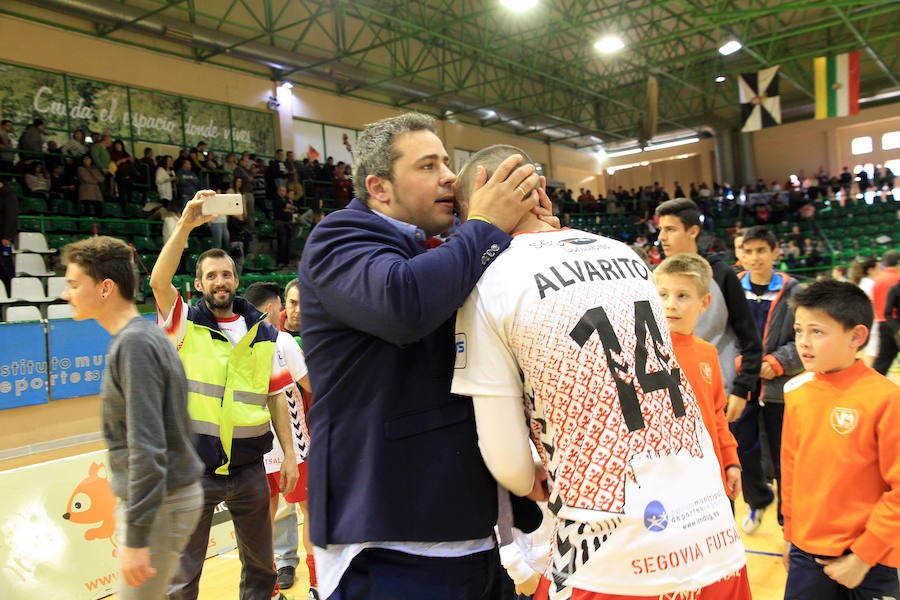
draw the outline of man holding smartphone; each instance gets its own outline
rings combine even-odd
[[[153,269],[150,282],[157,303],[157,322],[178,350],[188,379],[188,402],[198,453],[206,468],[201,479],[205,498],[201,519],[181,559],[180,567],[169,590],[169,600],[196,600],[215,506],[223,500],[231,511],[242,564],[241,598],[269,598],[275,585],[272,530],[269,514],[269,494],[262,457],[271,447],[270,419],[284,454],[280,475],[281,491],[292,492],[299,478],[284,390],[293,384],[282,350],[278,347],[278,332],[255,307],[235,295],[238,283],[233,260],[223,249],[206,250],[197,261],[195,287],[204,296],[197,306],[189,306],[171,283],[190,231],[216,217],[203,214],[203,205],[215,192],[202,189],[187,203],[171,237],[166,242]]]

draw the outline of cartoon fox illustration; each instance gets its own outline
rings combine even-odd
[[[98,527],[87,529],[84,534],[84,539],[89,541],[97,539],[109,539],[114,546],[113,555],[116,554],[114,537],[115,527],[115,518],[114,511],[116,500],[109,483],[105,464],[95,462],[90,466],[88,476],[77,485],[68,502],[67,511],[61,516],[65,519],[77,524],[92,524],[99,523]]]

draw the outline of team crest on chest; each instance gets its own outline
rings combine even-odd
[[[700,362],[699,365],[701,375],[707,384],[712,384],[712,368],[710,364],[706,362]]]
[[[854,409],[835,407],[832,411],[830,417],[830,422],[833,429],[838,433],[844,435],[853,431],[858,426],[858,412]]]

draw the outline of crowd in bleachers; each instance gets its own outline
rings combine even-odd
[[[153,148],[143,148],[141,159],[131,155],[122,140],[114,140],[108,131],[89,137],[80,128],[61,146],[45,137],[41,120],[36,118],[17,138],[10,120],[0,123],[0,200],[3,204],[4,244],[10,251],[0,257],[0,273],[7,292],[18,269],[13,261],[16,231],[44,233],[49,248],[59,248],[81,235],[108,234],[128,239],[134,246],[140,271],[147,274],[180,213],[180,208],[199,188],[243,195],[245,215],[219,218],[192,235],[179,272],[190,278],[200,252],[215,246],[230,251],[240,273],[288,271],[302,249],[307,234],[324,213],[345,206],[353,196],[352,167],[329,157],[321,164],[317,157],[297,159],[294,152],[279,149],[269,161],[248,151],[219,156],[202,141],[173,155],[154,156]],[[551,188],[549,196],[563,224],[617,238],[641,249],[653,266],[664,258],[656,241],[658,221],[653,212],[660,203],[675,197],[690,197],[700,208],[704,227],[703,248],[732,254],[734,237],[743,228],[760,224],[770,226],[779,238],[783,269],[811,276],[900,245],[900,234],[896,233],[895,177],[889,168],[877,164],[871,174],[862,168],[854,174],[845,166],[840,174],[790,175],[784,183],[762,181],[736,188],[726,183],[690,182],[685,190],[676,180],[669,191],[658,182],[630,189],[619,186],[606,196],[581,188],[576,196],[572,190]]]
[[[0,122],[0,199],[2,215],[4,253],[0,254],[0,276],[5,292],[11,292],[11,279],[21,274],[22,244],[16,232],[39,232],[50,251],[81,237],[104,233],[125,239],[134,245],[139,271],[148,274],[184,203],[200,188],[243,195],[245,214],[218,218],[191,235],[180,273],[191,278],[199,253],[214,246],[231,252],[240,273],[288,271],[297,259],[309,230],[329,211],[345,206],[353,196],[352,167],[329,156],[321,164],[317,157],[297,159],[292,151],[279,150],[268,160],[249,151],[219,156],[202,141],[173,155],[154,156],[153,148],[144,148],[139,158],[129,152],[123,140],[114,140],[109,132],[90,135],[78,128],[62,146],[48,137],[41,119],[35,119],[18,137],[10,120]],[[53,276],[52,252],[45,268]]]
[[[688,197],[700,207],[704,231],[702,245],[705,249],[733,254],[733,242],[738,230],[755,225],[768,225],[778,236],[782,259],[781,268],[814,276],[836,264],[849,264],[855,257],[878,256],[891,247],[900,247],[900,234],[896,233],[898,214],[894,201],[900,201],[900,191],[895,190],[895,176],[889,167],[876,165],[871,174],[863,168],[852,174],[847,166],[840,173],[830,176],[823,170],[812,176],[790,175],[783,185],[773,181],[767,184],[760,178],[755,184],[735,188],[727,183],[690,183],[686,191],[676,180],[669,191],[658,182],[630,189],[619,186],[607,196],[582,188],[577,195],[567,189],[550,189],[550,197],[563,224],[617,238],[643,250],[652,266],[663,260],[657,243],[658,219],[653,217],[656,207],[670,198]]]

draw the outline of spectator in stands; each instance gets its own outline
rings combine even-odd
[[[895,184],[895,176],[891,169],[885,165],[879,165],[876,167],[875,178],[875,190],[882,190],[882,201],[893,200],[893,191]]]
[[[187,159],[181,161],[181,167],[177,174],[177,183],[178,193],[181,205],[193,198],[195,194],[199,191],[201,186],[199,176],[192,168],[193,164],[191,160]]]
[[[832,279],[839,281],[848,281],[848,269],[846,265],[836,265],[832,268],[831,275]]]
[[[172,157],[168,155],[164,155],[157,158],[157,166],[155,172],[155,182],[160,204],[164,207],[169,207],[174,199],[174,192],[173,185],[177,181],[177,177],[174,171]]]
[[[135,170],[132,156],[127,151],[123,140],[117,139],[113,143],[110,149],[110,157],[111,163],[115,164],[115,181],[118,200],[124,215],[126,210],[127,204],[131,201],[133,192]]]
[[[112,175],[111,168],[111,164],[110,149],[112,145],[112,137],[109,131],[105,131],[101,136],[99,141],[94,142],[91,146],[90,151],[93,166],[100,170],[104,177],[101,187],[101,192],[104,197],[110,195],[111,179]]]
[[[860,287],[872,301],[873,298],[874,278],[880,273],[881,266],[875,257],[867,257],[856,261],[851,266],[850,277],[850,281]],[[880,345],[879,335],[880,335],[879,327],[874,323],[868,340],[864,348],[865,352],[863,359],[867,366],[872,366],[874,360],[877,356]]]
[[[333,184],[334,188],[335,208],[344,208],[352,197],[353,190],[353,186],[352,182],[347,175],[345,165],[341,160],[334,170]]]
[[[276,149],[275,158],[270,161],[265,171],[265,175],[267,187],[267,193],[270,197],[275,195],[279,187],[287,185],[288,171],[284,159],[285,154],[283,149]]]
[[[856,173],[856,177],[857,185],[859,192],[859,197],[865,202],[865,195],[870,185],[870,181],[868,172],[866,171],[865,167],[861,167],[859,171]]]
[[[188,150],[187,157],[190,161],[190,167],[198,176],[205,170],[202,164],[205,160],[206,154],[206,142],[200,141],[195,148],[194,146]],[[194,196],[190,196],[183,199],[185,203]]]
[[[277,187],[276,193],[272,200],[272,207],[274,215],[274,223],[277,247],[277,263],[279,267],[287,267],[291,257],[291,244],[293,240],[293,215],[297,212],[297,207],[289,197],[285,184]]]
[[[334,158],[330,156],[326,158],[326,163],[322,167],[322,175],[321,180],[330,182],[333,178],[333,174],[335,167]]]
[[[80,158],[89,153],[89,149],[85,142],[85,132],[81,129],[76,129],[73,133],[71,138],[60,148],[61,153],[73,161],[80,163]]]
[[[40,154],[44,149],[44,124],[43,120],[39,118],[35,118],[32,123],[25,130],[19,140],[19,149],[25,152],[20,157],[23,162],[27,164],[37,161],[42,161]]]
[[[842,192],[841,204],[844,205],[850,196],[853,180],[853,176],[848,166],[844,166],[839,178]]]
[[[885,376],[898,355],[898,345],[887,319],[886,303],[889,290],[900,282],[900,270],[897,269],[900,262],[900,251],[890,250],[885,253],[882,260],[884,268],[874,279],[872,294],[876,325],[879,330],[879,347],[877,356],[871,367]]]
[[[315,179],[315,169],[309,158],[304,158],[300,164],[298,173],[301,185],[306,181]]]
[[[234,187],[234,179],[239,178],[245,182],[245,188],[247,188],[246,183],[253,180],[250,171],[250,160],[248,155],[244,154],[237,160],[237,164],[232,168],[232,181],[231,186]]]
[[[101,170],[93,164],[93,159],[91,155],[87,154],[82,157],[82,163],[77,170],[77,175],[79,183],[78,190],[78,200],[81,205],[84,216],[102,217],[102,203],[104,199],[101,187],[105,180],[105,176]]]
[[[303,190],[299,180],[299,169],[295,157],[294,151],[287,151],[285,158],[285,165],[288,190],[294,189],[295,197],[299,199],[303,197]]]
[[[11,150],[16,147],[12,136],[14,131],[12,122],[8,119],[3,119],[0,123],[0,176],[15,173],[15,152]]]
[[[238,275],[242,274],[246,257],[249,256],[254,233],[249,228],[249,224],[254,221],[250,216],[253,210],[252,194],[241,194],[244,200],[243,211],[242,215],[229,215],[227,221],[230,244],[228,250],[230,255],[235,263],[235,268]],[[233,181],[233,186],[227,189],[227,193],[240,193],[244,181],[238,178]],[[249,195],[250,203],[246,202]]]
[[[674,197],[677,198],[686,197],[686,196],[682,188],[677,180],[674,183],[675,188],[674,193]]]
[[[43,198],[48,201],[50,194],[50,180],[41,162],[32,162],[26,164],[25,185],[29,195]]]
[[[236,176],[233,180],[232,189],[234,193],[238,193],[242,195],[244,206],[244,225],[251,233],[255,233],[256,229],[255,212],[255,197],[252,191],[248,189],[247,179]],[[249,251],[249,246],[244,250]]]
[[[0,178],[0,235],[2,247],[0,251],[0,279],[9,293],[11,280],[15,275],[11,248],[17,232],[17,223],[19,200],[16,196],[5,184]]]
[[[155,176],[157,164],[153,156],[153,151],[151,147],[146,147],[143,152],[143,157],[135,163],[135,170],[134,179],[135,183],[141,186],[141,192],[143,200],[146,201],[149,193],[156,190]]]
[[[251,177],[245,184],[244,187],[248,187],[248,183],[253,185],[250,188],[254,196],[254,204],[256,209],[262,210],[265,215],[267,222],[272,223],[272,218],[271,205],[267,198],[266,189],[266,180],[262,170],[256,163],[251,163],[250,171]]]
[[[235,169],[238,165],[238,156],[230,152],[226,154],[224,162],[221,167],[221,171],[219,174],[219,184],[222,189],[227,189],[233,187],[234,173]]]
[[[61,164],[56,164],[50,177],[51,188],[50,186],[51,197],[59,197],[74,201],[77,199],[77,186],[75,180],[66,170]]]

